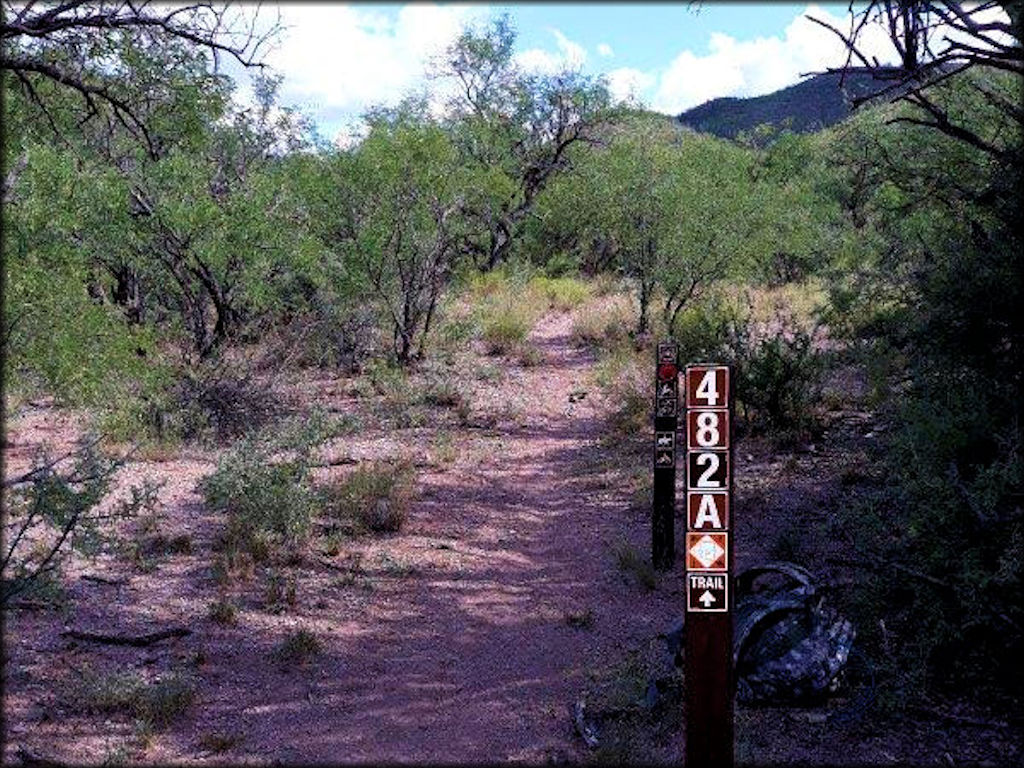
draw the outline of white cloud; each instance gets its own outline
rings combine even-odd
[[[566,69],[576,70],[581,69],[586,59],[586,51],[582,46],[566,37],[560,30],[553,28],[548,28],[555,38],[558,51],[554,52],[538,48],[531,49],[517,53],[514,57],[517,64],[525,71],[538,74],[553,74]]]
[[[605,76],[608,83],[608,89],[615,102],[641,103],[644,99],[644,95],[657,81],[657,75],[632,68],[621,68],[608,72]]]
[[[603,42],[597,45],[597,50],[600,56],[605,57],[614,57],[614,52],[610,45]]]
[[[284,76],[280,94],[283,104],[304,106],[322,123],[336,124],[376,104],[392,105],[424,83],[424,74],[431,59],[453,41],[467,22],[483,15],[483,8],[465,5],[432,5],[415,3],[402,7],[396,16],[390,16],[371,6],[281,4],[280,9],[282,23],[287,27],[278,46],[265,57],[269,65]]]
[[[841,65],[846,59],[845,47],[837,37],[807,18],[807,14],[843,29],[848,25],[846,17],[834,16],[818,6],[810,5],[789,24],[781,37],[760,37],[753,40],[739,41],[724,33],[713,33],[710,38],[709,53],[699,56],[688,50],[681,52],[660,75],[652,102],[654,109],[669,113],[677,113],[713,98],[724,96],[753,96],[769,93],[797,82],[802,74],[821,71],[827,67]],[[882,61],[893,62],[893,50],[882,28],[872,27],[865,30],[864,49]]]

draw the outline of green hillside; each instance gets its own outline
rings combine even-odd
[[[726,138],[735,138],[740,131],[748,131],[761,124],[786,125],[795,132],[812,132],[837,123],[851,112],[850,97],[868,94],[878,90],[884,85],[863,72],[851,72],[840,89],[840,73],[821,74],[770,94],[749,98],[726,97],[714,99],[680,114],[677,119],[680,123],[699,131]]]

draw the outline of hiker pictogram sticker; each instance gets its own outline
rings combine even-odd
[[[687,507],[688,529],[694,531],[702,531],[725,530],[729,528],[729,495],[725,492],[691,492],[687,493]]]
[[[724,532],[703,533],[699,532],[687,532],[686,537],[686,570],[691,571],[725,571],[728,567],[728,549],[727,540],[728,534]]]
[[[690,573],[687,579],[687,611],[692,612],[726,612],[728,608],[728,578],[726,574],[712,574]]]

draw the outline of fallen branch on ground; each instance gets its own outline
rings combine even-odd
[[[151,645],[162,640],[174,637],[182,637],[190,635],[192,630],[181,627],[168,629],[141,635],[112,635],[75,630],[67,630],[61,633],[64,636],[79,640],[114,645],[119,645],[139,647],[143,647]]]

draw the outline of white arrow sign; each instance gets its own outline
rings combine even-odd
[[[714,597],[710,591],[705,591],[698,599],[704,606],[705,608],[709,608],[715,601]]]

